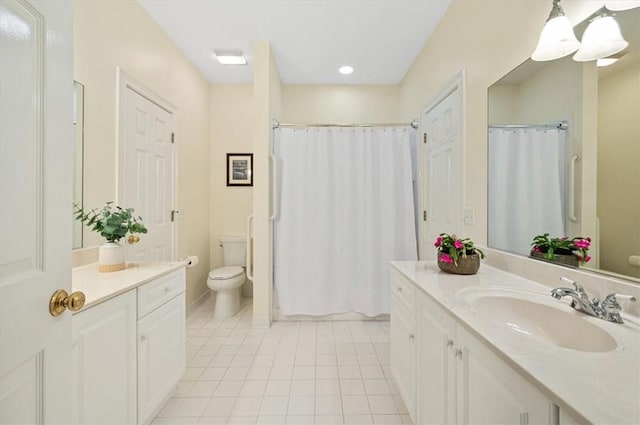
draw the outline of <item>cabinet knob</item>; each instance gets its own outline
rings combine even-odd
[[[454,343],[453,339],[448,338],[447,341],[447,342],[446,346],[448,347],[452,347]]]
[[[145,340],[146,342],[146,335],[142,334],[140,337],[140,340],[144,342]]]
[[[415,339],[415,335],[413,334],[409,334],[409,340],[413,341]]]
[[[397,290],[397,292],[402,292],[402,287],[398,287]]]
[[[461,359],[463,354],[461,349],[456,349],[455,354],[455,356]]]

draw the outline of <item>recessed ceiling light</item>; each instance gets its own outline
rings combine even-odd
[[[246,65],[247,61],[242,51],[240,50],[214,50],[214,54],[219,63],[223,65]]]
[[[344,75],[348,75],[354,72],[354,68],[350,66],[343,66],[339,68],[339,72]]]

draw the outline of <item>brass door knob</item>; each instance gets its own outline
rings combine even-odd
[[[63,313],[67,308],[72,311],[78,311],[85,305],[85,294],[79,291],[74,292],[69,295],[65,290],[57,290],[50,299],[49,310],[52,316],[56,317]]]

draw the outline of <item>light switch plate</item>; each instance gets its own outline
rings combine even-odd
[[[474,209],[472,208],[465,208],[464,211],[464,223],[466,224],[470,224],[470,225],[474,224]]]

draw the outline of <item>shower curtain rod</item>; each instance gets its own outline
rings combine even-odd
[[[569,127],[569,121],[561,121],[553,124],[529,125],[524,124],[522,125],[489,125],[489,128],[549,128],[563,130],[567,130]]]
[[[356,124],[348,124],[326,123],[281,123],[273,118],[272,123],[272,127],[273,129],[281,127],[331,127],[354,128],[390,127],[405,126],[410,126],[415,129],[419,128],[418,127],[418,120],[414,119],[411,123],[378,123]]]

